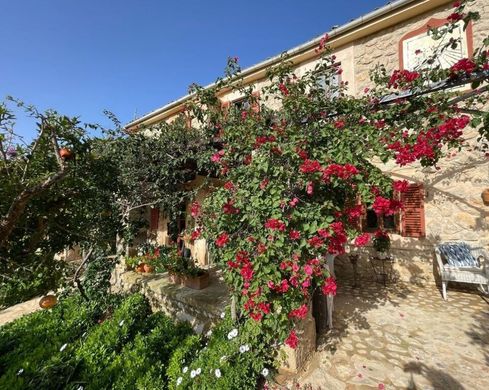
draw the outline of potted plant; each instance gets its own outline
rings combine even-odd
[[[386,257],[391,245],[390,237],[389,237],[388,233],[380,229],[375,232],[373,240],[373,246],[377,253],[377,257],[381,258],[381,259]]]

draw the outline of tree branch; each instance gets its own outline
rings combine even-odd
[[[88,261],[93,251],[93,247],[91,247],[88,252],[83,258],[83,260],[75,272],[73,279],[73,284],[77,287],[80,292],[80,293],[84,300],[88,302],[89,300],[88,296],[86,294],[82,284],[81,285],[80,277],[80,273],[83,268]]]

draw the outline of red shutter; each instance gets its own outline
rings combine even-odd
[[[158,229],[159,215],[159,208],[151,208],[150,211],[150,230],[156,230]]]
[[[411,184],[406,192],[402,193],[401,198],[403,205],[403,210],[401,216],[401,232],[403,236],[410,237],[425,237],[424,196],[424,189],[422,184]]]

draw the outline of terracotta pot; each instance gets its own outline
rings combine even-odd
[[[482,195],[482,201],[483,199],[484,204],[489,205],[489,188],[488,188],[483,191],[481,197]]]
[[[62,159],[70,159],[72,157],[72,153],[70,149],[66,148],[62,148],[59,150],[59,154]]]
[[[56,296],[52,295],[48,295],[43,297],[42,297],[39,302],[39,306],[44,309],[49,309],[53,307],[57,304],[57,300]]]
[[[205,273],[199,276],[184,276],[183,279],[183,284],[187,287],[197,290],[205,289],[209,284],[209,275],[206,271]]]
[[[169,271],[169,276],[170,280],[173,284],[177,284],[177,285],[181,283],[182,281],[180,275],[170,272]]]
[[[141,264],[140,264],[136,267],[135,271],[141,273],[145,272],[144,268],[145,264],[143,263]]]
[[[154,267],[151,265],[145,263],[143,266],[144,272],[146,273],[150,273],[154,272]]]

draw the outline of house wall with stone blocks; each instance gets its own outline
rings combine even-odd
[[[426,236],[422,238],[410,238],[392,233],[392,252],[396,260],[395,268],[399,277],[407,281],[424,283],[434,281],[433,250],[435,244],[442,241],[461,240],[489,249],[489,207],[484,204],[481,197],[482,190],[489,187],[489,161],[477,148],[477,131],[470,131],[465,138],[469,147],[442,160],[436,168],[426,169],[417,164],[401,167],[391,163],[387,165],[378,164],[380,168],[394,179],[404,179],[424,185],[424,211]],[[443,4],[429,11],[412,15],[413,10],[406,10],[391,16],[386,14],[383,20],[373,22],[386,27],[343,44],[337,44],[342,38],[330,40],[333,50],[343,70],[341,77],[343,82],[348,82],[348,94],[361,95],[366,87],[371,86],[369,72],[377,64],[383,64],[389,73],[399,68],[401,55],[399,45],[404,36],[423,27],[431,20],[444,18],[451,13],[452,2],[434,1],[430,3]],[[480,46],[484,38],[489,35],[489,0],[477,0],[471,7],[480,13],[481,19],[473,25],[471,33],[468,39],[472,39],[474,48]],[[296,73],[299,77],[316,65],[317,55],[304,53],[296,61]],[[199,263],[206,264],[209,259],[204,239],[188,244]],[[162,214],[157,237],[159,243],[167,243],[167,221]],[[223,94],[220,98],[223,102],[231,102],[242,97],[236,92]],[[255,91],[259,91],[269,82],[263,77],[253,81]],[[368,265],[366,261],[369,253],[365,252],[361,257],[361,266],[367,273]],[[391,22],[403,18],[402,12],[410,16],[396,23]],[[172,121],[174,116],[168,116],[165,120]],[[199,197],[205,196],[205,192],[200,192]]]

